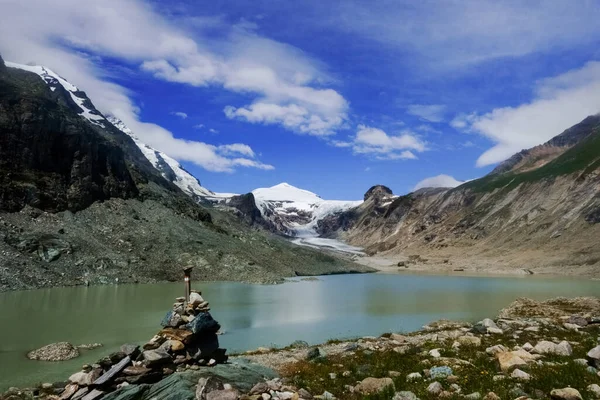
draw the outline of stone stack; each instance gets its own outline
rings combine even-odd
[[[210,367],[227,361],[226,350],[219,348],[217,333],[221,326],[210,316],[208,303],[204,300],[199,292],[192,291],[188,303],[184,297],[177,298],[173,307],[160,322],[163,328],[149,341],[142,346],[127,344],[121,346],[120,351],[111,354],[90,365],[84,365],[82,370],[70,376],[68,384],[56,386],[49,385],[47,395],[59,395],[61,400],[97,400],[119,388],[130,385],[153,384],[174,373]]]

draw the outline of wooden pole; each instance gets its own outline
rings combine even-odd
[[[191,271],[193,267],[188,267],[183,269],[184,273],[185,296],[186,302],[189,302],[190,298],[191,288]]]

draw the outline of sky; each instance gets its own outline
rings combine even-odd
[[[6,61],[45,65],[85,91],[100,111],[120,118],[146,143],[176,159],[212,191],[240,193],[285,182],[314,192],[327,199],[360,199],[371,186],[382,183],[400,195],[425,186],[451,186],[485,175],[497,164],[522,149],[541,144],[600,109],[600,0],[533,0],[529,1],[475,0],[374,0],[320,1],[255,0],[250,1],[54,0],[0,0],[0,53]]]

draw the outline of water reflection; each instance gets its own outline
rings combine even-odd
[[[495,315],[497,311],[518,297],[524,296],[541,299],[559,296],[596,295],[600,290],[600,282],[562,279],[461,277],[451,276],[371,275],[324,276],[317,281],[295,280],[286,284],[270,286],[235,283],[199,283],[195,285],[210,302],[214,315],[226,332],[220,339],[224,347],[237,351],[272,345],[283,346],[297,339],[318,343],[334,338],[375,335],[391,331],[412,331],[433,320],[442,318],[472,320]],[[164,313],[183,290],[182,284],[155,284],[51,289],[0,294],[0,390],[11,385],[26,385],[34,382],[64,379],[65,375],[80,368],[81,364],[93,362],[101,355],[117,349],[120,344],[127,342],[143,342],[154,334]],[[102,342],[105,348],[83,353],[82,357],[62,363],[47,364],[27,360],[24,355],[29,350],[57,341],[68,341],[76,344]]]

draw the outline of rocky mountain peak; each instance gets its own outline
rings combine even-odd
[[[393,193],[391,189],[383,185],[376,185],[372,187],[365,193],[364,198],[365,202],[366,201],[370,198],[374,197],[375,198],[380,198],[393,195]]]

